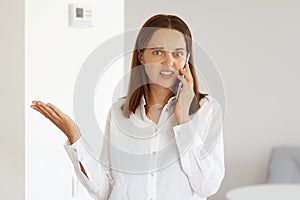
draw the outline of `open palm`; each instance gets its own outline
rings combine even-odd
[[[49,103],[46,104],[41,101],[32,101],[32,103],[31,107],[42,114],[61,130],[67,137],[69,139],[70,143],[74,143],[80,136],[80,132],[78,127],[74,121],[67,115],[55,106],[53,104]]]

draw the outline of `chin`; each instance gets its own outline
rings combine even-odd
[[[175,88],[177,84],[175,83],[159,83],[160,86],[170,90],[171,91],[173,91]]]
[[[152,83],[160,86],[164,88],[168,89],[172,91],[174,87],[175,88],[178,84],[178,79],[170,80],[163,80],[159,79],[159,80],[156,79],[155,81],[151,81]]]

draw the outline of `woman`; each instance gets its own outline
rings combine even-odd
[[[72,119],[50,103],[46,104],[40,101],[33,101],[32,107],[44,115],[65,133],[68,139],[65,148],[73,164],[78,178],[94,199],[102,200],[151,199],[181,199],[202,200],[213,194],[219,189],[225,173],[224,165],[223,144],[222,113],[219,103],[212,97],[199,92],[195,69],[193,64],[192,37],[187,25],[178,16],[158,14],[152,17],[144,24],[138,35],[133,54],[131,70],[131,76],[127,96],[119,100],[112,105],[106,122],[105,139],[103,144],[100,163],[88,150],[77,126]],[[175,97],[178,89],[179,97]],[[180,81],[183,87],[179,87]]]

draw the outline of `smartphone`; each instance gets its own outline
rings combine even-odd
[[[182,82],[180,81],[177,88],[176,97],[175,95],[176,100],[178,100],[180,91],[182,87]],[[186,59],[183,69],[184,69],[186,64],[189,62],[190,54],[191,53],[188,53]],[[185,76],[184,75],[179,72],[180,77],[181,76]]]

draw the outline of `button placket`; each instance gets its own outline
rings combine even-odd
[[[150,175],[150,181],[149,179],[150,184],[149,191],[149,199],[153,199],[153,200],[157,198],[155,198],[156,196],[156,188],[157,186],[156,181],[156,177],[155,172],[152,172]]]
[[[154,128],[156,129],[154,130],[156,134],[155,135],[151,140],[151,147],[150,151],[151,163],[150,169],[151,167],[152,172],[149,173],[149,177],[148,181],[149,185],[148,190],[148,199],[156,200],[156,189],[157,185],[156,178],[156,173],[154,170],[156,169],[157,165],[157,152],[159,148],[159,140],[160,140],[158,132],[159,132],[159,130],[158,128]]]

